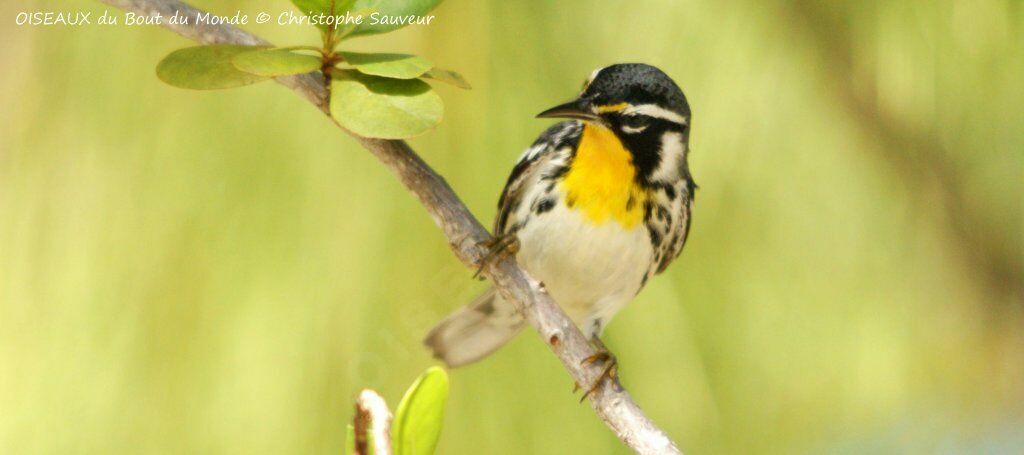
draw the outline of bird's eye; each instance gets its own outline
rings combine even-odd
[[[627,115],[622,118],[622,123],[623,127],[636,131],[639,131],[645,128],[649,125],[649,119],[647,116],[639,115]]]

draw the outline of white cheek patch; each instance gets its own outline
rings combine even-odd
[[[683,141],[683,137],[681,133],[675,132],[667,132],[662,135],[660,147],[661,147],[661,159],[658,167],[652,175],[652,180],[659,181],[674,181],[680,177],[679,172],[686,153],[686,146]]]
[[[641,105],[635,105],[625,108],[621,113],[625,115],[631,115],[636,114],[643,115],[664,120],[681,125],[687,125],[687,119],[679,114],[663,108],[654,104],[643,104]]]

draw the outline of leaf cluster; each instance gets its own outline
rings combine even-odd
[[[366,137],[389,139],[403,139],[423,134],[439,124],[443,116],[443,102],[427,81],[443,82],[465,89],[471,88],[464,78],[454,71],[438,68],[425,58],[411,54],[349,52],[337,49],[343,41],[354,36],[386,33],[402,28],[400,24],[374,23],[364,20],[359,23],[344,18],[365,17],[374,12],[389,16],[413,16],[426,14],[436,7],[442,0],[291,0],[302,13],[321,20],[311,21],[321,31],[322,43],[318,46],[259,47],[222,44],[191,47],[172,52],[157,65],[157,75],[163,81],[175,87],[199,90],[229,89],[248,85],[278,77],[312,73],[318,73],[330,86],[330,113],[339,124],[356,134]],[[339,20],[322,20],[325,16]]]

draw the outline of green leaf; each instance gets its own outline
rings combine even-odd
[[[333,0],[333,10],[332,7],[332,0],[291,0],[294,5],[302,12],[312,16],[323,14],[327,16],[334,15],[342,15],[351,9],[356,0]]]
[[[433,68],[421,76],[425,78],[450,84],[463,89],[471,89],[471,86],[459,73],[449,70],[437,68]]]
[[[318,16],[322,14],[325,16],[336,16],[343,15],[352,8],[356,0],[334,0],[332,10],[332,0],[291,0],[294,5],[301,11],[310,16]],[[326,23],[321,23],[316,25],[320,29],[326,31],[329,27]]]
[[[291,0],[292,3],[302,12],[308,15],[331,14],[330,0]]]
[[[369,20],[369,16],[378,11],[374,8],[362,8],[364,9],[350,10],[349,15],[356,19],[347,22],[346,24],[341,25],[338,29],[339,38],[346,38],[358,27],[363,24],[355,23],[356,21],[365,22]]]
[[[243,86],[266,80],[267,78],[238,70],[232,63],[232,59],[240,54],[250,52],[259,48],[250,46],[228,45],[211,45],[185,48],[173,52],[164,58],[157,66],[157,76],[167,84],[181,88],[202,90],[225,89]]]
[[[434,453],[441,430],[445,405],[449,391],[449,383],[447,373],[441,367],[431,367],[415,381],[400,402],[392,428],[392,442],[395,455],[428,455]]]
[[[426,59],[418,56],[407,54],[340,52],[344,59],[358,71],[365,74],[398,79],[414,79],[422,75],[432,68],[433,64]]]
[[[261,76],[272,77],[309,73],[318,70],[322,64],[319,58],[309,55],[299,54],[280,49],[263,49],[260,50],[242,53],[232,58],[232,64],[238,69],[245,72]]]
[[[440,123],[443,115],[443,104],[439,96],[423,81],[416,79],[394,79],[365,75],[352,70],[339,70],[333,74],[330,108],[331,114],[341,125],[355,133],[365,137],[389,139],[404,139],[425,133]]]
[[[356,0],[354,7],[359,9],[372,7],[376,9],[376,13],[363,17],[363,22],[352,32],[352,36],[385,33],[398,29],[410,24],[408,21],[412,15],[413,24],[417,18],[424,16],[439,5],[442,0]],[[374,18],[378,18],[378,23],[374,24]],[[396,21],[404,21],[404,23],[390,23]],[[381,23],[385,18],[388,23]]]

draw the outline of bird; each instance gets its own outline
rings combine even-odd
[[[537,117],[566,119],[546,129],[516,162],[499,199],[489,257],[513,254],[519,265],[542,285],[596,348],[597,353],[584,361],[605,363],[600,381],[617,373],[617,361],[599,338],[614,315],[638,294],[652,276],[661,273],[678,257],[689,235],[696,185],[687,163],[692,112],[683,91],[666,73],[651,65],[628,62],[599,68],[590,73],[576,99],[541,112]],[[441,321],[428,334],[424,342],[437,358],[453,368],[481,360],[511,340],[525,325],[524,317],[492,287]]]

